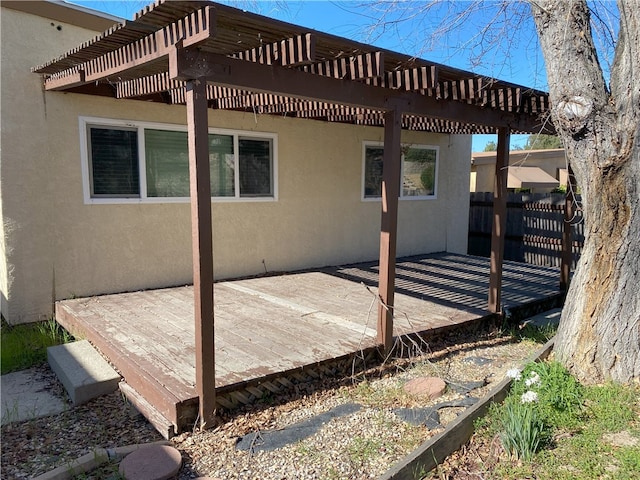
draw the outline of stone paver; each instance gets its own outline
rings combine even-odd
[[[67,409],[67,405],[64,399],[51,393],[48,386],[50,382],[44,378],[38,369],[28,369],[3,375],[2,374],[0,389],[1,409],[2,413],[1,420],[2,425],[59,413]]]
[[[119,472],[126,480],[167,480],[175,476],[180,469],[182,462],[181,454],[176,448],[165,445],[153,445],[141,448],[127,455],[121,462],[119,468]]]

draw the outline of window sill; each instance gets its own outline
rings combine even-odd
[[[190,199],[187,197],[174,198],[166,197],[160,198],[93,198],[85,199],[85,205],[132,205],[183,204],[190,204]],[[256,197],[211,198],[211,203],[246,203],[277,202],[277,197]]]

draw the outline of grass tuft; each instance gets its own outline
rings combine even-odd
[[[46,348],[51,346],[69,342],[74,338],[52,318],[43,322],[10,326],[2,319],[1,328],[0,369],[2,375],[15,371],[35,366],[44,363],[47,357]]]

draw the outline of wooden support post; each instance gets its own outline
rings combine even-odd
[[[206,84],[204,78],[187,81],[186,90],[191,207],[194,296],[196,367],[196,387],[199,398],[199,419],[201,429],[214,427],[216,406],[215,391],[213,270],[211,202],[209,154],[208,147],[208,126]]]
[[[566,292],[569,288],[571,267],[573,260],[573,251],[572,246],[573,242],[572,223],[574,219],[575,211],[574,199],[576,187],[575,178],[571,169],[569,166],[566,186],[567,190],[565,200],[563,230],[561,252],[560,285],[560,291]]]
[[[501,294],[506,225],[507,207],[507,183],[509,159],[510,132],[508,128],[499,128],[498,133],[498,139],[495,172],[493,206],[493,217],[490,262],[490,271],[488,305],[488,310],[492,313],[502,313],[501,300]]]
[[[397,230],[401,164],[401,138],[402,112],[397,109],[385,112],[382,194],[382,207],[379,270],[379,295],[381,301],[378,306],[377,340],[379,344],[383,346],[385,354],[389,353],[393,345],[393,326]]]

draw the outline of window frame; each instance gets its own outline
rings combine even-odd
[[[422,195],[418,196],[404,195],[403,183],[405,166],[404,165],[405,154],[402,152],[401,161],[400,183],[399,190],[399,200],[406,201],[437,200],[438,194],[438,180],[440,157],[440,147],[436,145],[422,144],[417,144],[401,143],[401,150],[408,148],[434,150],[436,154],[434,177],[434,193],[431,195]],[[366,162],[366,157],[367,147],[384,147],[384,142],[368,141],[364,141],[362,149],[362,161],[361,184],[361,201],[366,202],[374,202],[381,201],[382,196],[365,196]]]
[[[79,118],[80,154],[84,204],[136,204],[145,203],[149,204],[168,203],[190,203],[190,197],[158,197],[148,196],[146,164],[145,129],[187,132],[186,125],[103,118],[83,116]],[[212,202],[220,203],[233,202],[273,202],[278,200],[278,137],[276,133],[217,128],[209,127],[208,134],[214,134],[232,136],[234,147],[234,196],[223,196],[211,197]],[[90,129],[93,126],[100,128],[119,128],[137,131],[138,153],[139,196],[99,196],[92,196],[93,186],[90,147]],[[269,140],[271,147],[271,174],[272,194],[268,196],[241,196],[239,185],[239,138],[245,138],[259,140]]]

